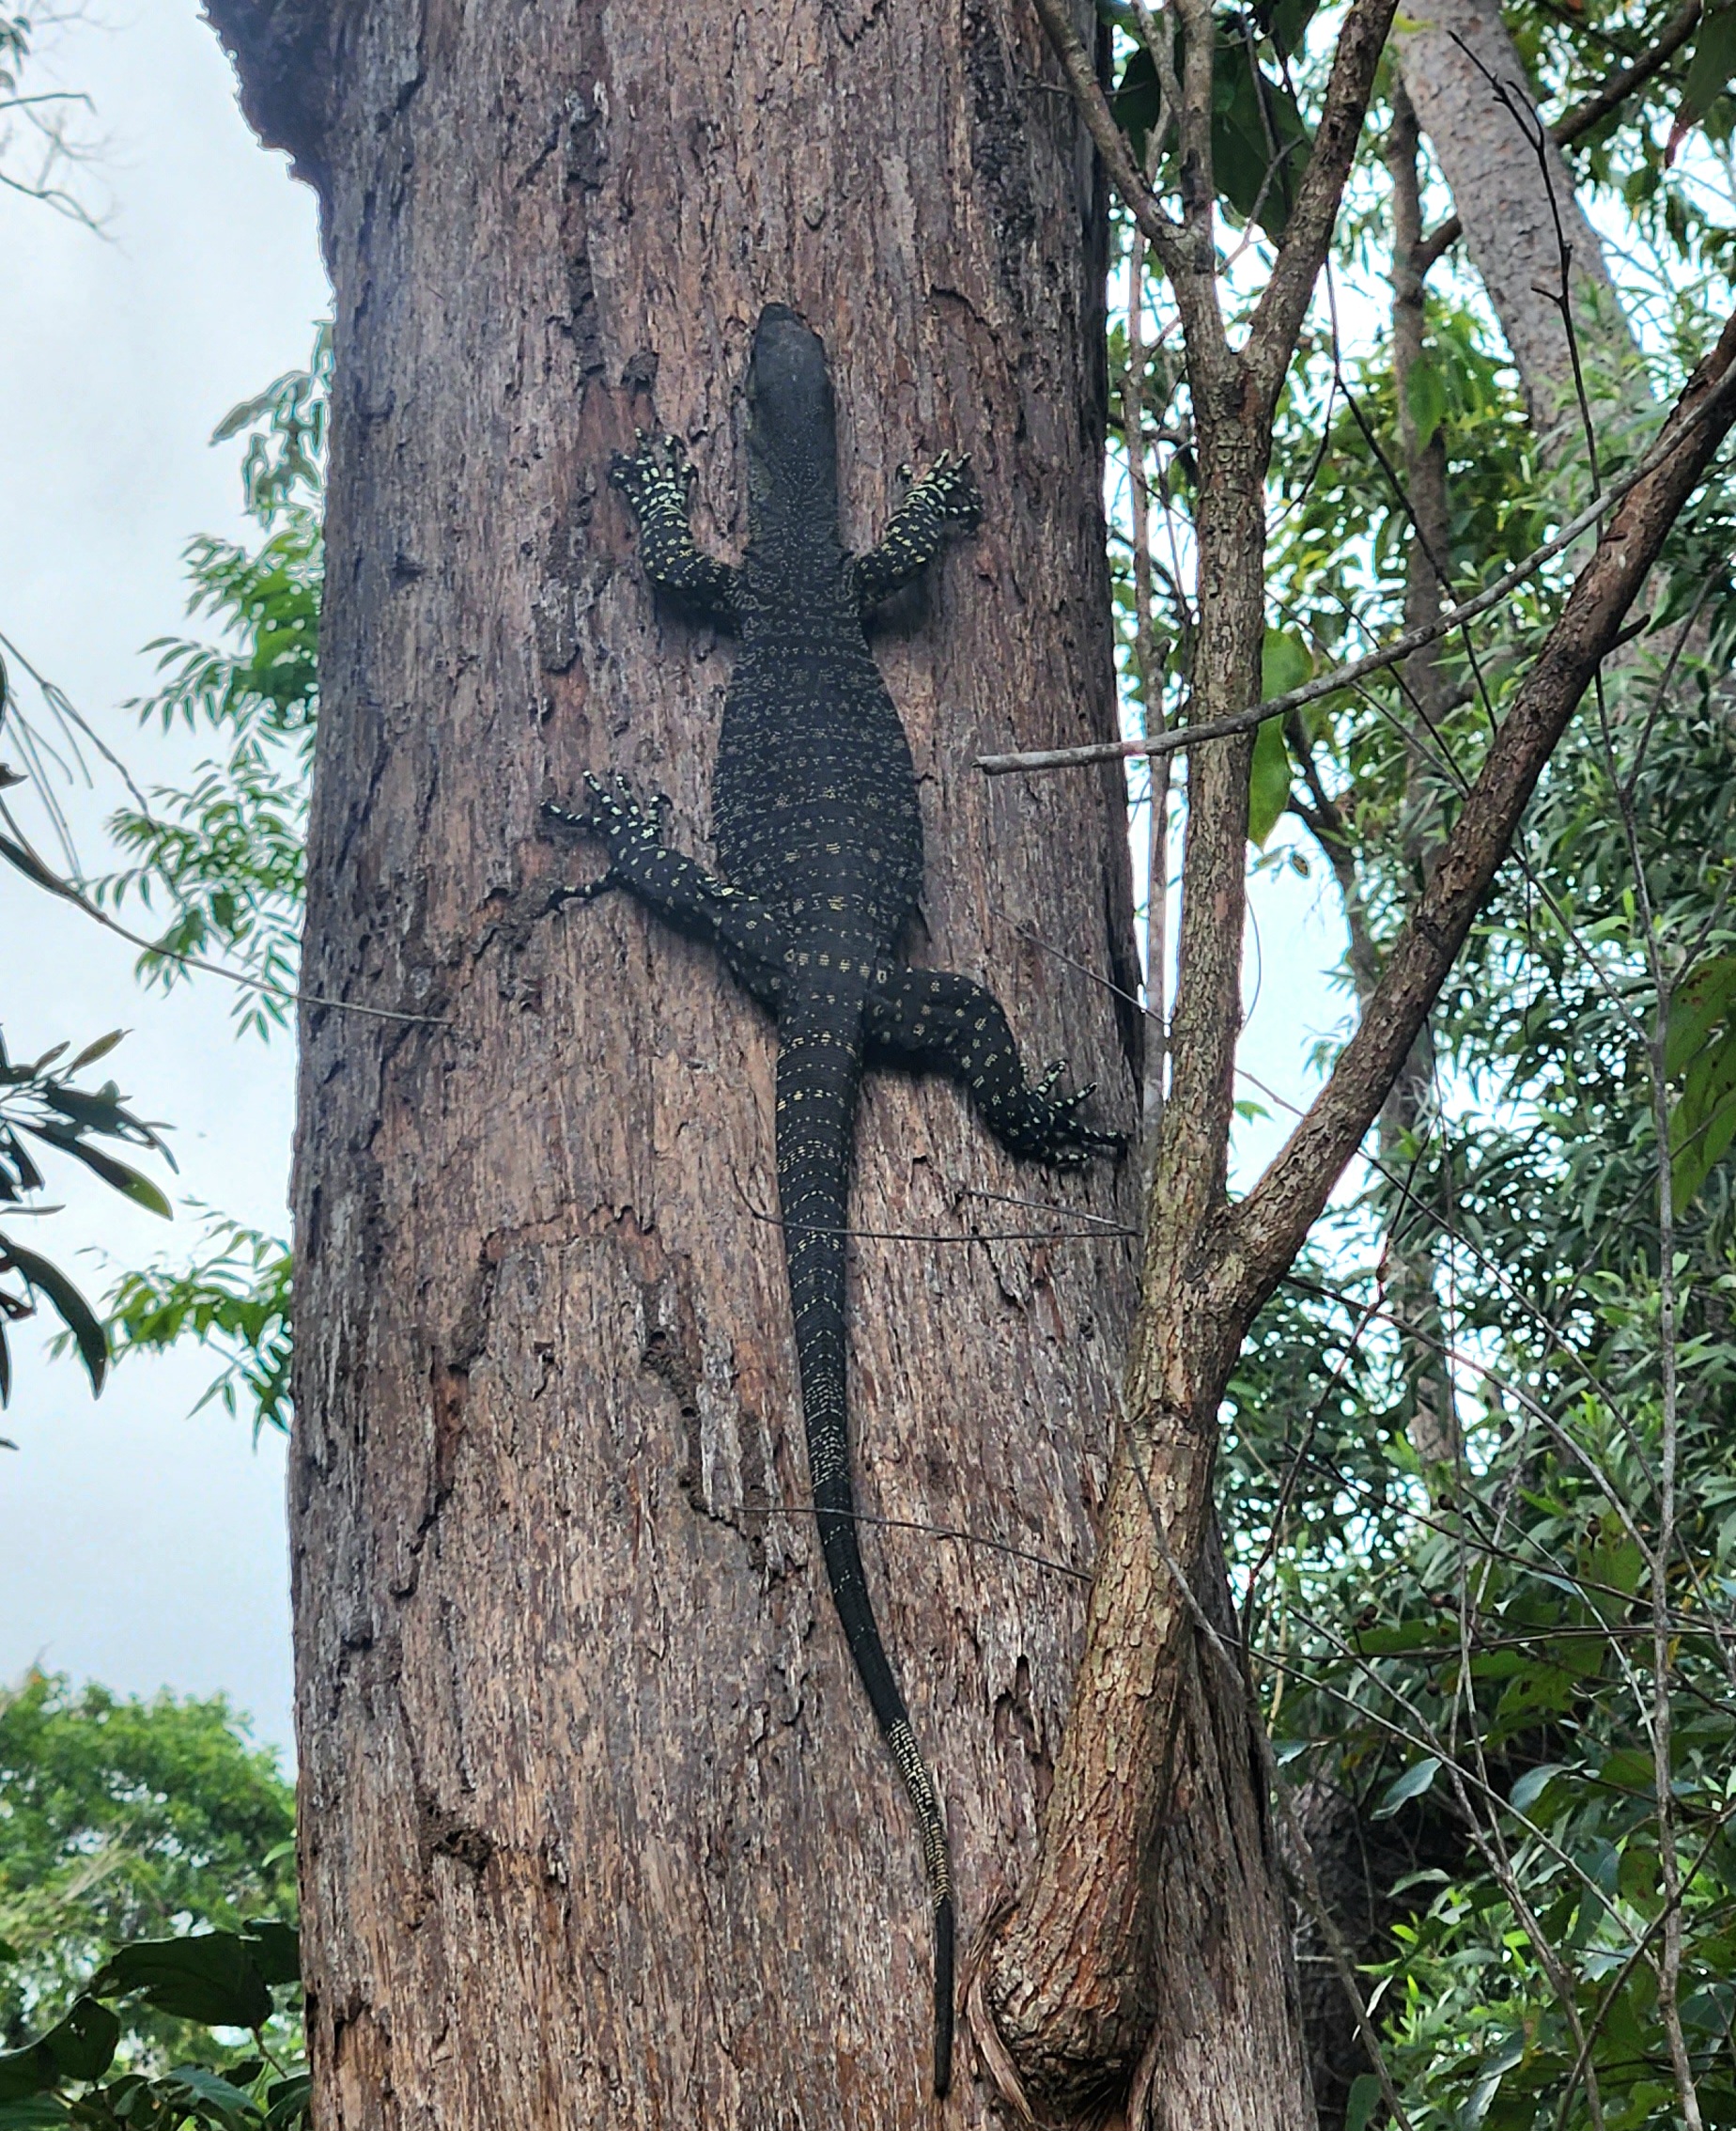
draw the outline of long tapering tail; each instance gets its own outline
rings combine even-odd
[[[845,1235],[847,1196],[861,1057],[860,1002],[837,994],[784,1003],[781,1015],[777,1094],[777,1163],[814,1508],[830,1590],[857,1671],[910,1798],[921,1829],[934,1915],[935,2092],[943,2097],[950,2087],[953,2024],[954,1913],[950,1853],[939,1798],[923,1762],[872,1610],[860,1549],[851,1475],[845,1390]]]

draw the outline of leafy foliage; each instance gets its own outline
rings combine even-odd
[[[76,1693],[63,1677],[36,1673],[0,1699],[0,1936],[9,1951],[0,1968],[0,2039],[16,2048],[47,2011],[70,2001],[113,1945],[197,1929],[233,1935],[256,1912],[293,1918],[292,1795],[272,1755],[251,1745],[225,1700],[121,1699],[94,1685]],[[128,2060],[156,2062],[189,2045],[188,2021],[219,2021],[216,2003],[156,1989],[129,2008],[114,2040]],[[101,1999],[128,1995],[153,1979],[136,1953],[86,1986]],[[224,2001],[220,2025],[256,2028],[273,2016],[256,1992]]]
[[[298,972],[309,759],[317,708],[317,665],[323,555],[319,512],[331,362],[331,330],[321,327],[308,368],[288,373],[225,418],[216,438],[250,434],[242,482],[262,536],[255,546],[198,537],[187,550],[192,612],[221,623],[222,644],[167,637],[152,643],[163,685],[135,706],[142,721],[208,729],[225,742],[225,752],[200,764],[192,788],[156,787],[152,809],[124,808],[112,817],[110,831],[134,863],[94,885],[97,900],[118,908],[130,898],[171,911],[167,926],[139,964],[143,975],[168,986],[185,972],[184,957],[219,954],[255,981],[236,993],[240,1024],[263,1035],[284,1023]]]
[[[1277,58],[1293,50],[1313,8],[1293,3],[1278,10],[1279,26],[1261,23],[1252,12],[1229,11],[1218,18],[1214,38],[1213,171],[1223,202],[1238,222],[1254,222],[1274,241],[1282,236],[1312,141],[1289,82],[1260,64],[1259,46],[1269,39]],[[1150,134],[1161,122],[1162,101],[1155,62],[1141,44],[1126,58],[1111,105],[1138,157],[1144,162]],[[1175,56],[1179,70],[1181,37],[1177,32]]]
[[[300,2049],[299,1946],[293,1921],[292,1795],[272,1756],[253,1747],[225,1701],[124,1700],[93,1686],[74,1696],[65,1680],[33,1673],[0,1707],[0,2131],[75,2124],[96,2131],[174,2131],[185,2124],[223,2131],[303,2131],[309,2089]],[[210,2028],[243,2036],[227,2043]]]
[[[66,18],[49,0],[25,0],[0,14],[0,188],[34,199],[74,221],[93,225],[90,207],[71,180],[88,150],[78,131],[79,118],[89,109],[88,99],[75,92],[41,90],[27,81],[34,46]]]
[[[94,1041],[63,1066],[58,1064],[69,1047],[64,1042],[28,1064],[12,1065],[0,1042],[0,1205],[19,1216],[39,1216],[57,1209],[25,1203],[46,1189],[46,1179],[28,1143],[78,1162],[136,1204],[168,1219],[172,1209],[156,1183],[94,1143],[104,1138],[149,1149],[174,1164],[157,1128],[128,1112],[116,1084],[109,1080],[94,1090],[76,1085],[77,1077],[114,1050],[124,1032],[115,1031]],[[53,1261],[8,1234],[0,1237],[0,1404],[9,1396],[12,1371],[6,1327],[32,1316],[39,1295],[54,1305],[83,1361],[95,1392],[102,1388],[110,1358],[107,1335],[77,1287]]]
[[[266,1425],[287,1431],[290,1408],[292,1258],[284,1242],[213,1214],[207,1222],[210,1250],[188,1268],[163,1264],[127,1274],[108,1298],[107,1326],[116,1359],[132,1351],[162,1351],[191,1339],[225,1356],[224,1367],[198,1401],[199,1408],[216,1399],[233,1415],[241,1397],[251,1402],[255,1436]]]
[[[1396,2092],[1416,2130],[1587,2131],[1736,2123],[1736,934],[1729,922],[1736,743],[1727,680],[1736,627],[1731,486],[1721,472],[1694,505],[1648,589],[1641,626],[1543,778],[1524,834],[1439,1004],[1415,1109],[1385,1126],[1357,1198],[1337,1206],[1259,1322],[1229,1388],[1220,1485],[1233,1578],[1280,1765],[1358,1895],[1344,1912]],[[1297,677],[1359,653],[1404,628],[1418,541],[1404,432],[1443,440],[1449,530],[1442,574],[1463,598],[1534,550],[1585,493],[1586,461],[1548,467],[1480,288],[1447,255],[1425,299],[1425,351],[1400,383],[1388,328],[1392,213],[1376,118],[1341,231],[1333,297],[1312,321],[1281,404],[1269,504],[1267,694],[1275,638],[1294,644]],[[1256,864],[1323,868],[1347,916],[1346,991],[1366,983],[1403,922],[1571,576],[1567,557],[1438,654],[1426,705],[1403,669],[1325,700],[1262,743],[1249,799]],[[1691,39],[1575,146],[1663,402],[1716,331],[1736,255],[1725,9],[1710,9]],[[1162,283],[1147,272],[1140,381],[1161,715],[1185,713],[1196,634],[1189,570],[1196,483],[1188,397]],[[1566,112],[1670,31],[1674,8],[1519,0],[1505,15],[1551,111]],[[1381,2084],[1351,2038],[1321,2088],[1322,2126],[1387,2123]],[[1410,1437],[1418,1356],[1446,1377],[1458,1448],[1446,1469],[1426,1465]],[[1604,391],[1588,348],[1602,477],[1643,450],[1654,416]],[[1256,20],[1248,63],[1293,88],[1303,128],[1319,89],[1311,61]],[[1124,57],[1118,113],[1139,149],[1158,117],[1155,67]],[[1134,576],[1124,561],[1115,592],[1133,725],[1155,710],[1134,660]],[[1271,235],[1219,175],[1243,245]],[[1672,168],[1670,121],[1691,108],[1699,130]],[[1128,339],[1116,332],[1110,360],[1124,418]],[[1451,206],[1425,167],[1429,215]],[[1403,1283],[1428,1268],[1428,1311]]]

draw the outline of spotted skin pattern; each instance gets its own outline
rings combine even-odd
[[[741,640],[725,704],[713,786],[714,839],[722,879],[667,848],[661,800],[643,804],[622,780],[587,777],[587,810],[545,809],[554,821],[601,837],[611,857],[601,879],[556,892],[556,901],[624,887],[676,929],[717,945],[736,977],[778,1017],[776,1161],[814,1505],[830,1589],[853,1660],[920,1822],[935,1919],[935,2092],[950,2085],[953,2016],[953,1892],[944,1815],[875,1622],[858,1544],[846,1421],[845,1233],[856,1110],[864,1061],[949,1072],[962,1082],[989,1130],[1015,1154],[1069,1166],[1123,1144],[1078,1116],[1092,1090],[1055,1095],[1061,1066],[1030,1083],[1001,1008],[989,992],[960,975],[903,966],[894,950],[921,893],[923,845],[908,742],[863,635],[866,612],[921,575],[952,532],[974,529],[983,506],[967,461],[947,454],[907,490],[877,548],[855,558],[839,544],[835,416],[822,343],[787,307],[769,305],[758,320],[749,375],[749,544],[738,568],[701,554],[687,519],[692,471],[677,439],[644,439],[611,469],[636,518],[644,569],[695,614]]]

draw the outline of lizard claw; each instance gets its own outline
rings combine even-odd
[[[689,492],[696,474],[682,440],[671,433],[653,438],[636,428],[633,453],[615,452],[611,460],[609,479],[626,497],[636,518],[642,520],[659,506],[669,506],[685,515]]]
[[[972,531],[981,521],[984,505],[967,456],[943,451],[923,476],[922,483],[943,519]]]
[[[547,800],[541,810],[544,818],[566,831],[600,836],[610,848],[611,863],[605,874],[593,882],[559,887],[550,894],[549,909],[570,900],[588,900],[624,883],[624,862],[630,852],[662,845],[664,817],[672,803],[666,794],[658,793],[648,807],[639,802],[628,781],[617,772],[604,779],[587,770],[583,780],[593,805],[582,814]]]
[[[1080,1121],[1079,1112],[1097,1089],[1094,1081],[1064,1095],[1052,1094],[1065,1069],[1065,1060],[1056,1060],[1029,1090],[1032,1110],[1030,1151],[1037,1158],[1062,1167],[1079,1167],[1095,1153],[1120,1151],[1125,1144],[1124,1135],[1093,1129]]]

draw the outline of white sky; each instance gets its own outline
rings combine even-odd
[[[226,63],[191,0],[96,1],[91,19],[60,34],[37,86],[78,87],[94,97],[104,148],[90,187],[113,204],[103,238],[0,193],[6,301],[0,304],[0,628],[69,692],[145,785],[185,772],[201,749],[145,733],[117,707],[152,685],[144,643],[183,627],[182,545],[194,532],[238,529],[238,452],[207,442],[225,410],[303,359],[327,302],[310,195],[258,148],[238,113]],[[267,1741],[289,1745],[291,1695],[280,1439],[251,1446],[247,1427],[216,1408],[188,1418],[212,1367],[200,1354],[125,1362],[95,1403],[74,1361],[50,1362],[22,1338],[13,1402],[0,1427],[18,1448],[0,1453],[0,1683],[36,1662],[127,1691],[227,1691]],[[15,1057],[126,1025],[132,1033],[108,1065],[142,1115],[169,1122],[181,1173],[169,1190],[282,1234],[291,1116],[291,1050],[232,1036],[225,987],[206,978],[165,998],[133,982],[131,950],[7,872],[0,873],[0,1006]],[[1289,877],[1257,884],[1259,983],[1246,1050],[1260,1076],[1294,1091],[1312,1036],[1341,1011],[1314,972],[1339,955],[1339,926],[1310,888]],[[119,1266],[193,1246],[197,1218],[183,1207],[172,1231],[77,1174],[53,1181],[68,1210],[29,1235],[100,1297],[111,1274],[78,1250],[100,1234]],[[103,866],[100,821],[119,794],[101,786],[71,802],[86,867]],[[1282,1130],[1254,1126],[1240,1134],[1242,1160],[1275,1144]]]
[[[192,533],[239,527],[236,447],[209,447],[209,432],[228,408],[304,358],[327,300],[310,195],[257,147],[236,109],[227,64],[191,0],[97,1],[89,21],[60,33],[34,86],[78,87],[93,96],[103,149],[85,189],[112,207],[102,238],[0,193],[6,300],[0,306],[0,628],[65,689],[147,786],[197,759],[198,748],[146,737],[117,706],[152,685],[143,643],[183,627],[182,546]],[[75,1361],[45,1361],[25,1338],[0,1454],[0,1682],[35,1661],[126,1690],[228,1691],[268,1741],[289,1742],[290,1688],[280,1440],[251,1449],[248,1428],[216,1408],[187,1418],[212,1368],[198,1355],[127,1361],[94,1403]],[[7,872],[0,879],[0,1002],[13,1055],[29,1056],[66,1037],[78,1045],[118,1024],[133,1032],[107,1064],[144,1116],[169,1121],[181,1174],[164,1187],[283,1233],[293,1066],[288,1045],[231,1036],[225,989],[210,979],[164,999],[133,982],[131,950]],[[111,1276],[75,1251],[100,1234],[122,1263],[190,1246],[197,1219],[182,1210],[172,1229],[74,1174],[51,1180],[68,1210],[29,1234],[100,1297]],[[75,808],[85,864],[102,864],[99,822],[118,795],[103,785]]]

